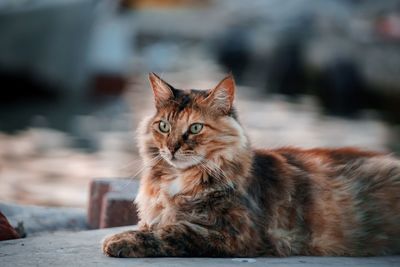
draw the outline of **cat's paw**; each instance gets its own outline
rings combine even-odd
[[[113,257],[135,257],[133,251],[132,251],[136,245],[133,243],[135,242],[134,235],[134,231],[128,231],[121,233],[117,234],[107,237],[103,242],[103,247],[102,245],[103,252],[105,255]]]
[[[157,256],[159,253],[159,246],[155,246],[154,242],[148,242],[151,241],[155,241],[154,237],[151,233],[147,232],[133,231],[127,231],[109,237],[104,240],[103,245],[103,253],[108,256],[115,257],[138,257]]]

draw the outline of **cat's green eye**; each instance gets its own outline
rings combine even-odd
[[[190,133],[194,134],[198,134],[202,129],[203,128],[203,124],[201,123],[195,123],[191,125],[189,129],[190,131]]]
[[[168,133],[170,130],[170,124],[168,122],[164,121],[160,121],[159,124],[159,130],[164,133]]]

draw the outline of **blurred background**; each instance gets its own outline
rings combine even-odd
[[[0,202],[84,208],[87,204],[89,181],[95,177],[124,177],[135,178],[142,165],[136,147],[135,130],[139,121],[152,112],[152,98],[147,79],[147,72],[155,72],[178,88],[211,88],[230,71],[234,73],[238,86],[237,104],[240,118],[255,146],[273,147],[291,145],[306,147],[355,146],[400,154],[400,0],[298,0],[294,1],[274,0],[205,0],[1,0],[0,8]]]

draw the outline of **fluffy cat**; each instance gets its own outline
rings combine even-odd
[[[235,84],[232,76],[225,77],[213,90],[177,90],[154,74],[149,75],[155,99],[156,114],[141,123],[140,148],[144,162],[152,166],[142,175],[140,188],[136,200],[140,219],[139,230],[120,233],[107,238],[103,244],[103,250],[106,255],[118,257],[200,256],[221,257],[237,257],[307,255],[334,255],[357,256],[395,254],[400,252],[400,161],[388,155],[351,148],[306,150],[288,147],[274,150],[253,149],[237,117],[233,104],[235,92]]]

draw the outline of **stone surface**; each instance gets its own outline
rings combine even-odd
[[[0,203],[0,211],[6,216],[13,227],[17,227],[19,223],[22,225],[24,232],[28,236],[45,234],[49,232],[60,231],[71,231],[86,230],[87,228],[85,210],[80,208],[60,208],[42,207],[31,205],[19,205],[8,203]]]
[[[312,266],[337,267],[356,266],[380,266],[378,267],[400,266],[400,256],[358,258],[340,257],[300,257],[278,258],[244,258],[240,259],[224,258],[159,258],[123,259],[107,257],[101,253],[101,240],[107,235],[129,229],[134,227],[122,227],[98,230],[94,230],[75,233],[58,233],[39,237],[5,241],[0,241],[0,262],[2,267],[35,266],[141,266],[158,266],[166,267],[173,266],[192,267],[217,266],[221,267],[228,266],[272,266],[276,267],[285,266],[294,266],[299,267]]]

